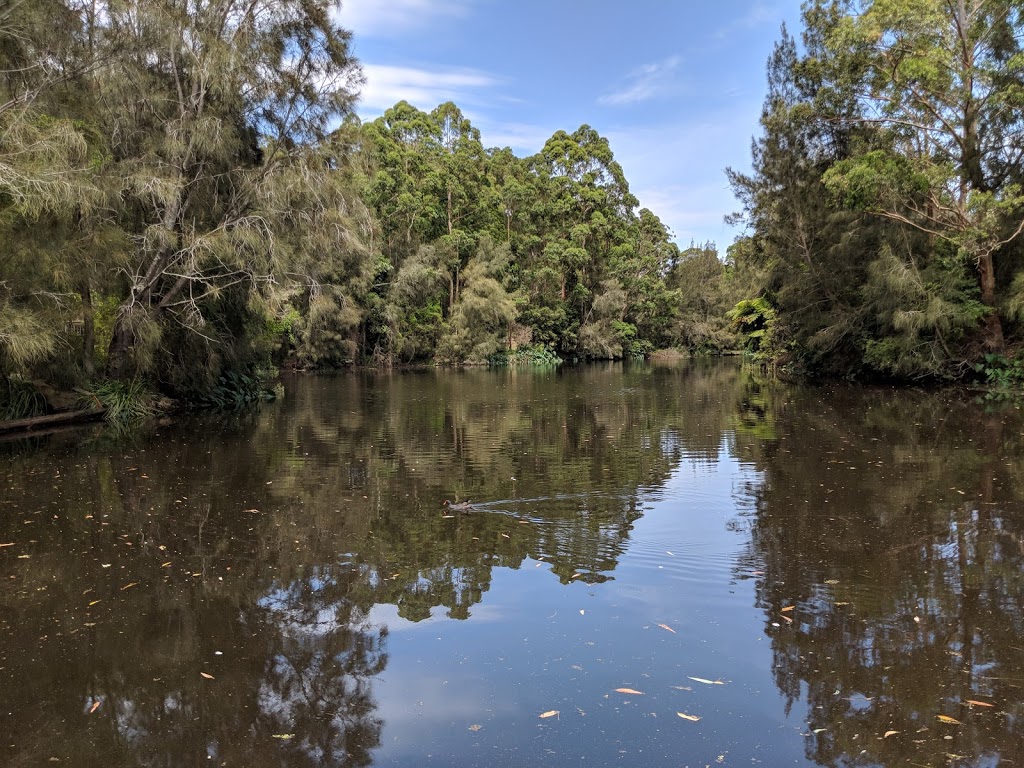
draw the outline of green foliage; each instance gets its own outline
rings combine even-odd
[[[47,410],[46,400],[38,390],[28,382],[14,378],[0,378],[0,421],[28,418],[45,414]]]
[[[93,407],[101,407],[105,409],[104,417],[107,422],[118,427],[132,427],[155,415],[154,395],[148,384],[138,378],[128,381],[108,380],[100,381],[78,390],[80,406],[84,408]]]
[[[1023,207],[1019,158],[1024,127],[1019,98],[1024,91],[1024,69],[1021,65],[1022,15],[993,0],[958,5],[932,0],[865,0],[852,5],[834,0],[812,0],[803,7],[804,29],[799,42],[784,32],[768,64],[769,91],[761,118],[762,134],[754,143],[754,174],[729,173],[752,235],[735,251],[734,268],[758,278],[744,293],[769,297],[776,314],[760,337],[747,336],[766,355],[818,373],[847,376],[876,375],[913,379],[961,377],[984,352],[998,352],[1006,342],[1004,322],[1021,317],[1024,260],[1019,245]]]
[[[975,365],[974,370],[982,379],[985,385],[992,388],[998,394],[1013,393],[1024,394],[1024,358],[1014,357],[1009,358],[1000,354],[989,353],[984,356],[984,361]]]
[[[753,299],[744,299],[737,303],[727,314],[736,329],[741,333],[745,340],[745,345],[748,350],[756,354],[763,354],[772,348],[772,335],[777,317],[776,311],[764,297],[757,297]]]
[[[263,401],[276,399],[276,391],[265,387],[259,375],[230,371],[218,378],[216,385],[200,399],[188,404],[193,407],[227,411],[238,410],[254,407]]]
[[[564,361],[550,349],[542,345],[525,345],[517,348],[509,353],[494,356],[490,362],[496,365],[518,365],[542,367],[559,365]]]

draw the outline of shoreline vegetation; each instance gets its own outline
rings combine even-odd
[[[118,3],[39,0],[0,9],[0,420],[30,418],[74,406],[49,402],[41,391],[76,392],[116,420],[146,416],[162,397],[193,407],[234,408],[270,397],[269,373],[282,368],[333,370],[364,366],[552,364],[579,361],[738,353],[794,375],[869,381],[960,383],[1014,393],[1024,385],[1024,122],[1024,7],[994,0],[960,3],[807,0],[798,38],[784,28],[767,66],[768,90],[749,173],[727,171],[747,233],[721,254],[712,242],[680,248],[655,212],[640,208],[606,138],[587,125],[553,134],[535,156],[485,146],[471,121],[451,101],[426,112],[401,101],[375,120],[362,122],[352,112],[364,79],[348,32],[336,25],[330,0],[133,0]]]

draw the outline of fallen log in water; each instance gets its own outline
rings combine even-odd
[[[96,407],[87,409],[61,412],[42,416],[6,421],[0,421],[0,434],[11,432],[36,430],[38,428],[44,428],[97,420],[104,415],[105,409]]]

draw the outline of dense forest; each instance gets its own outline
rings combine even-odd
[[[284,365],[323,370],[355,365],[502,363],[642,357],[664,347],[706,354],[744,347],[762,360],[816,375],[961,378],[984,366],[990,375],[1024,378],[1011,357],[1024,319],[1024,165],[1024,4],[1018,0],[809,0],[799,42],[784,30],[768,65],[768,92],[750,173],[729,172],[747,232],[722,255],[709,243],[681,250],[656,214],[640,207],[606,139],[589,126],[555,133],[533,157],[484,146],[479,132],[453,102],[425,112],[403,101],[374,121],[361,122],[353,111],[364,78],[333,0],[0,0],[0,407],[9,416],[31,409],[39,383],[65,390],[132,383],[197,403],[252,396],[267,372]]]

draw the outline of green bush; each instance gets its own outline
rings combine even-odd
[[[45,414],[47,410],[46,399],[29,383],[18,379],[7,378],[0,380],[0,421],[29,418]]]

